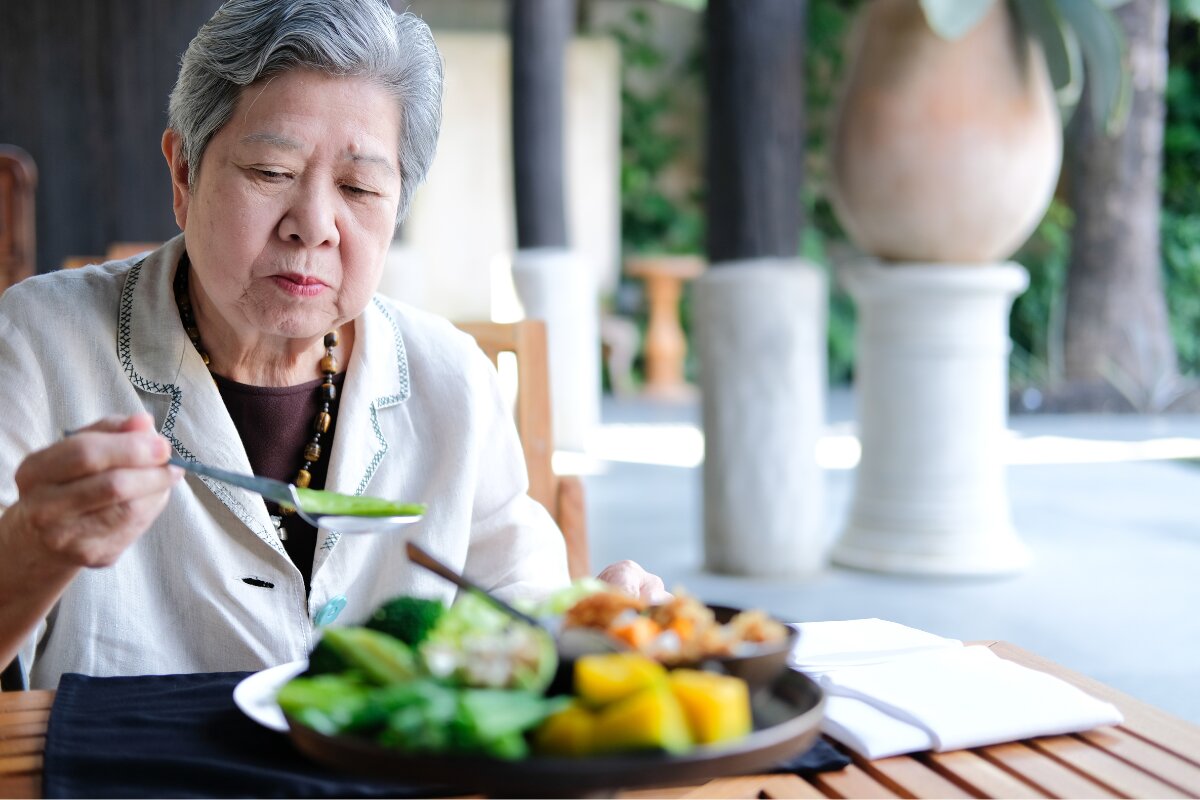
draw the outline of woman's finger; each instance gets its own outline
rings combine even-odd
[[[167,440],[152,430],[141,429],[141,422],[132,422],[136,429],[117,432],[82,431],[33,454],[26,458],[18,468],[15,478],[18,487],[22,493],[42,484],[60,484],[113,469],[150,467],[164,464],[170,455],[171,448]]]
[[[126,504],[170,490],[182,476],[182,470],[172,466],[115,469],[91,475],[63,484],[48,486],[25,499],[36,505],[38,517],[49,519],[82,516],[113,506]],[[46,523],[38,518],[39,527]]]

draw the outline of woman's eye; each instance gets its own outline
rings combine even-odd
[[[262,178],[270,182],[279,182],[286,179],[288,175],[287,173],[280,171],[265,169],[256,169],[255,172]]]
[[[355,185],[344,184],[342,187],[344,191],[352,195],[359,196],[365,196],[374,194],[372,191]]]

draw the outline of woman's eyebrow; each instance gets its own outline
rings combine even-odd
[[[289,150],[299,150],[303,148],[303,144],[296,140],[279,134],[268,132],[255,132],[242,137],[239,143],[246,144],[266,144]]]
[[[370,165],[378,165],[384,167],[391,174],[396,174],[396,170],[389,159],[378,155],[359,153],[347,153],[344,158],[353,162]]]

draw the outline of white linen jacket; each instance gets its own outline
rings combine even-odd
[[[381,602],[402,592],[453,600],[454,586],[408,562],[402,545],[409,536],[450,565],[503,595],[541,594],[568,583],[564,541],[547,512],[527,495],[527,476],[516,430],[498,390],[493,368],[471,338],[439,318],[376,296],[355,323],[355,346],[347,366],[326,489],[428,503],[428,515],[401,534],[339,536],[320,529],[307,600],[301,574],[286,554],[261,496],[191,474],[175,488],[163,514],[110,568],[83,570],[28,642],[21,657],[33,688],[54,688],[65,671],[101,676],[258,669],[305,657],[314,643],[317,624],[358,624]],[[149,411],[178,454],[229,470],[250,473],[248,457],[213,380],[181,327],[171,285],[184,244],[182,235],[143,258],[34,277],[11,288],[0,299],[0,375],[4,375],[0,419],[0,505],[16,502],[15,471],[26,455],[101,417]]]

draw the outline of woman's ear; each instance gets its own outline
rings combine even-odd
[[[169,128],[164,131],[162,142],[162,150],[170,171],[173,191],[173,210],[179,230],[185,230],[188,208],[190,200],[189,175],[189,167],[184,157],[182,138],[177,131]]]

